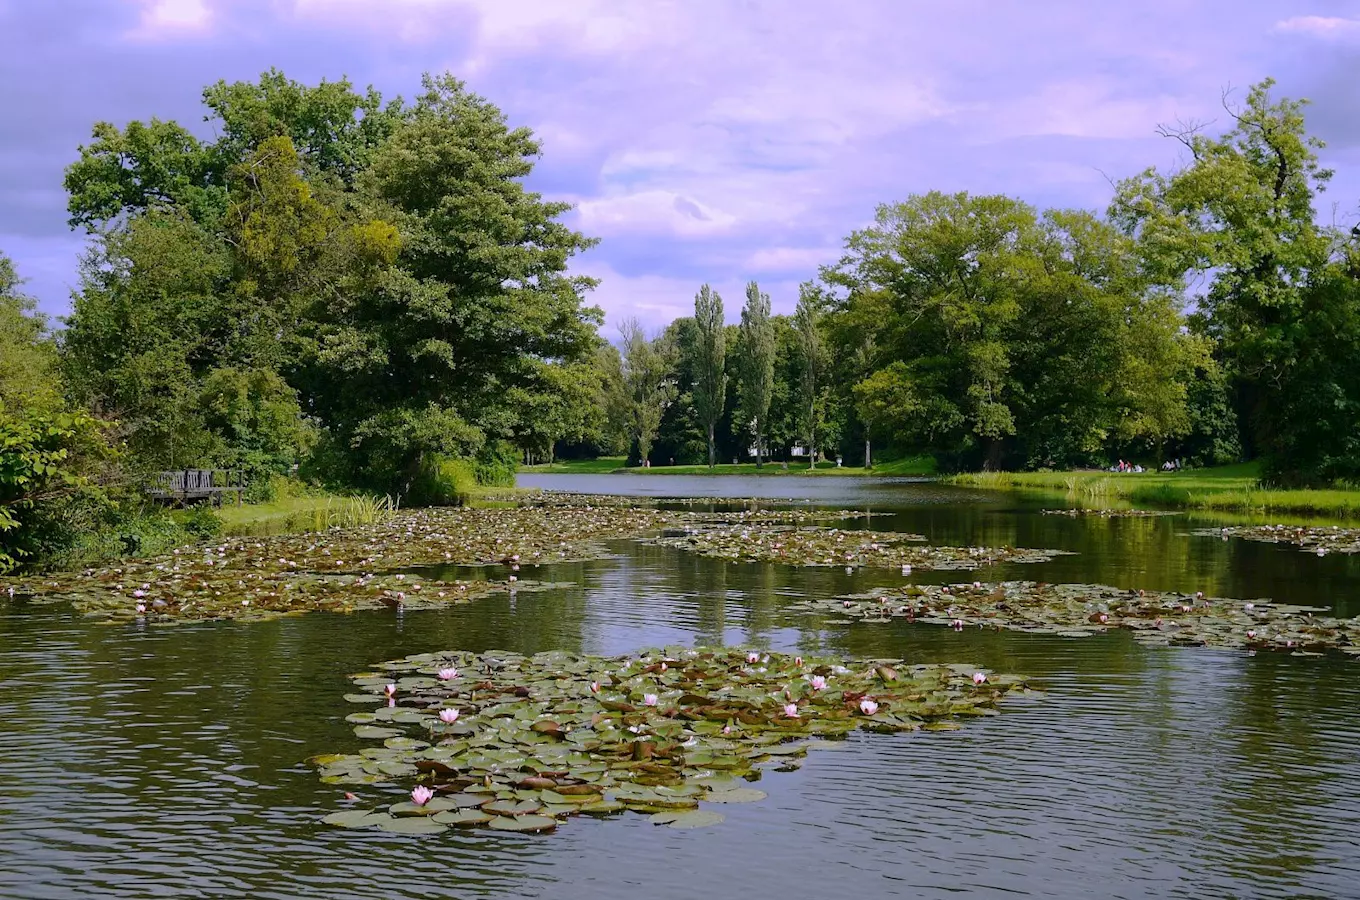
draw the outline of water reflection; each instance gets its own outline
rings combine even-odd
[[[573,582],[566,589],[491,598],[451,610],[314,615],[251,625],[203,623],[169,629],[93,626],[59,607],[0,606],[0,686],[7,704],[0,730],[0,897],[519,897],[600,898],[750,896],[1341,897],[1357,895],[1360,761],[1360,669],[1345,660],[1142,647],[1120,633],[1077,639],[909,625],[851,626],[804,613],[796,600],[903,582],[895,572],[725,564],[672,550],[619,543],[615,559],[526,570],[526,578]],[[802,771],[765,776],[766,802],[730,808],[723,827],[690,833],[655,828],[638,815],[615,821],[573,821],[550,838],[458,832],[430,839],[328,830],[315,820],[342,805],[343,787],[322,785],[303,761],[312,754],[361,748],[346,722],[346,674],[396,656],[445,648],[624,653],[649,644],[744,643],[846,656],[960,662],[1030,674],[1049,692],[954,733],[891,736],[856,734],[842,749],[812,754]],[[1007,543],[1078,550],[1079,555],[997,574],[1279,597],[1353,607],[1360,578],[1355,559],[1319,558],[1280,547],[1188,537],[1185,518],[1104,521],[1040,516],[1022,504],[970,502],[896,507],[890,526],[927,533],[934,542]],[[370,802],[394,792],[364,788]]]

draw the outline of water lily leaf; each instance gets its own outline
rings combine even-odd
[[[537,833],[551,831],[557,827],[558,823],[556,819],[550,817],[537,815],[523,815],[515,817],[501,817],[493,818],[488,825],[491,829],[504,831]]]
[[[765,799],[768,795],[763,791],[752,788],[731,788],[733,789],[715,790],[709,793],[702,798],[705,802],[722,803],[741,803],[754,802]]]
[[[719,824],[725,820],[725,815],[711,810],[695,810],[678,814],[672,819],[665,823],[668,827],[680,829],[689,829],[709,827]]]
[[[381,739],[397,737],[401,734],[400,730],[369,725],[362,725],[355,728],[354,732],[357,737],[365,739]]]
[[[348,828],[364,828],[373,826],[389,818],[386,814],[370,810],[347,810],[329,814],[321,820],[325,824],[333,826]]]
[[[388,810],[389,814],[396,817],[409,816],[428,816],[443,810],[439,808],[432,808],[430,804],[435,801],[431,800],[426,805],[419,805],[409,801],[396,803],[390,806]]]
[[[431,818],[438,824],[456,828],[471,828],[484,826],[490,823],[495,817],[479,810],[470,808],[439,812]]]
[[[399,834],[420,835],[425,835],[441,833],[446,830],[445,826],[435,822],[429,817],[411,817],[393,818],[389,817],[377,823],[378,827],[385,831]]]

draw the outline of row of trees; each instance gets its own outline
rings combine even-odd
[[[1119,184],[1105,216],[1077,210],[1040,210],[1011,197],[929,193],[879,208],[874,224],[847,237],[843,258],[801,286],[794,316],[770,316],[768,298],[752,283],[738,328],[722,327],[722,300],[705,285],[696,298],[694,312],[648,343],[634,322],[624,329],[625,428],[611,427],[638,454],[695,462],[772,446],[780,456],[796,443],[869,457],[873,441],[896,453],[929,453],[949,468],[1019,468],[1105,465],[1116,456],[1153,462],[1181,457],[1206,465],[1262,457],[1278,482],[1326,482],[1360,476],[1360,233],[1318,224],[1313,201],[1330,176],[1315,157],[1321,143],[1305,133],[1302,102],[1272,99],[1269,80],[1251,89],[1240,108],[1224,103],[1234,125],[1216,138],[1193,126],[1163,132],[1183,143],[1191,159],[1175,171],[1148,170]]]

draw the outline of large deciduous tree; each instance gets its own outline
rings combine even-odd
[[[1289,481],[1326,480],[1360,471],[1360,460],[1344,437],[1360,428],[1360,384],[1352,376],[1360,349],[1344,337],[1354,320],[1354,272],[1347,269],[1347,236],[1318,225],[1313,200],[1332,175],[1316,158],[1322,143],[1305,132],[1304,102],[1271,97],[1272,80],[1252,86],[1240,107],[1224,101],[1233,125],[1221,135],[1209,136],[1202,127],[1163,128],[1163,133],[1182,142],[1191,156],[1187,166],[1166,173],[1151,169],[1120,184],[1111,208],[1111,216],[1140,243],[1148,270],[1169,283],[1204,277],[1209,284],[1192,319],[1193,328],[1213,341],[1215,356],[1232,383],[1236,409],[1248,428],[1251,451],[1267,458],[1271,472]]]
[[[935,453],[957,465],[1059,465],[1092,462],[1110,442],[1157,441],[1187,430],[1184,383],[1200,347],[1180,332],[1179,295],[1143,274],[1134,243],[1089,213],[1053,211],[1041,217],[1030,207],[1012,198],[927,194],[879,210],[876,225],[851,235],[844,260],[824,273],[827,281],[843,290],[832,333],[857,345],[842,348],[851,357],[871,334],[874,360],[854,388],[857,415],[870,428],[893,437],[901,448]]]
[[[671,371],[674,364],[672,348],[663,339],[649,340],[637,318],[628,318],[620,327],[623,345],[622,352],[622,377],[627,405],[627,418],[631,443],[637,447],[640,464],[646,464],[664,413],[677,396],[678,387]]]

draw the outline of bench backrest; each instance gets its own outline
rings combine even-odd
[[[154,485],[163,490],[174,492],[190,492],[206,490],[216,487],[235,487],[239,486],[235,477],[236,473],[230,470],[186,469],[156,473],[154,477]]]

